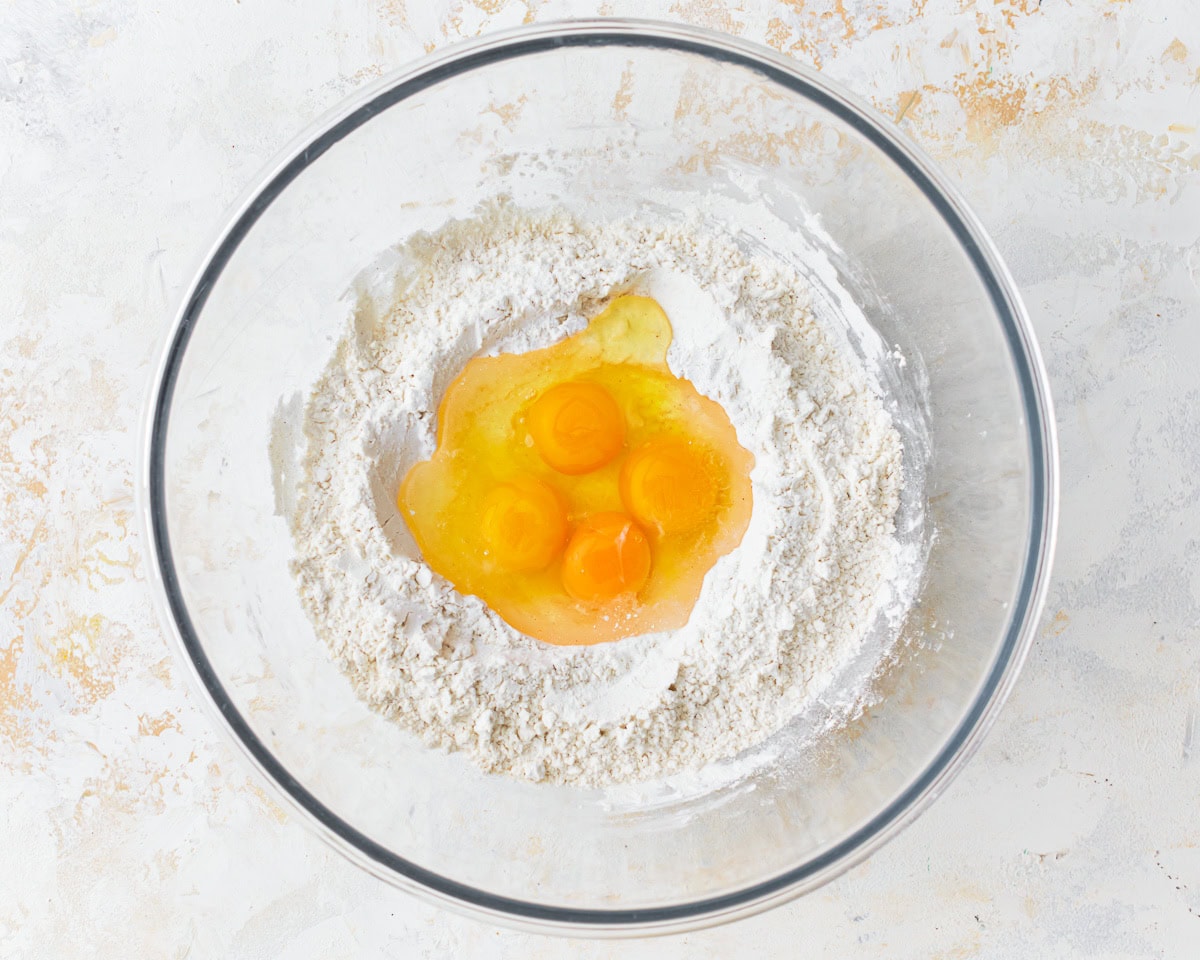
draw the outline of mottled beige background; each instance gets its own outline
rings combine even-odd
[[[0,849],[0,957],[726,958],[731,957],[997,958],[1194,957],[1200,953],[1200,339],[1200,8],[1194,0],[837,0],[644,0],[637,2],[386,0],[202,0],[156,4],[126,0],[0,0]],[[968,770],[922,820],[870,861],[807,899],[738,926],[653,943],[581,944],[502,932],[418,905],[341,862],[269,799],[188,695],[150,609],[131,493],[143,388],[172,306],[227,205],[261,165],[306,123],[367,80],[455,39],[518,23],[592,14],[659,16],[717,28],[772,45],[833,75],[898,122],[943,164],[993,231],[1027,298],[1053,378],[1062,433],[1064,514],[1052,604],[1025,674],[994,732]]]

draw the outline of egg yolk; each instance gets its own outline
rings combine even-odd
[[[519,632],[552,644],[592,644],[686,625],[707,573],[718,558],[739,546],[753,509],[750,476],[755,458],[741,446],[724,409],[671,371],[665,359],[672,339],[669,319],[653,298],[617,296],[580,332],[545,349],[471,359],[447,387],[438,410],[437,448],[428,460],[415,464],[403,478],[397,496],[398,509],[427,564],[465,594],[476,595]]]
[[[639,522],[663,534],[683,533],[696,527],[713,514],[717,501],[717,485],[702,454],[682,440],[655,438],[630,453],[622,468],[620,476],[620,493],[626,507]]]
[[[651,549],[647,537],[630,516],[616,512],[606,512],[587,517],[577,528],[566,548],[561,573],[563,587],[572,598],[588,603],[596,603],[610,600],[622,594],[635,594],[647,580],[651,567]]]
[[[565,510],[554,489],[532,477],[499,485],[487,494],[482,505],[481,532],[486,549],[500,567],[513,571],[539,571],[549,565],[562,550],[567,536],[567,522]]]
[[[624,423],[617,403],[605,388],[593,382],[578,381],[556,385],[540,395],[530,408],[528,418],[529,432],[542,459],[555,470],[571,475],[588,473],[611,461],[621,450],[625,437]]]

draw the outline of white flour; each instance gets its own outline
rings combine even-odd
[[[365,700],[433,745],[464,750],[485,770],[562,783],[602,785],[649,779],[726,758],[763,741],[826,689],[860,646],[897,569],[894,523],[902,481],[900,437],[856,359],[812,320],[803,279],[785,264],[743,253],[731,238],[693,229],[637,223],[583,224],[563,214],[527,217],[502,209],[406,242],[387,265],[390,288],[376,297],[364,290],[355,318],[308,402],[306,471],[293,521],[300,595],[314,625]],[[461,595],[422,562],[393,502],[403,472],[433,450],[437,404],[446,385],[471,355],[542,347],[582,328],[611,296],[631,290],[660,301],[675,328],[670,367],[726,409],[742,444],[755,454],[753,519],[740,547],[712,568],[687,628],[585,648],[558,648],[519,635],[475,598]]]

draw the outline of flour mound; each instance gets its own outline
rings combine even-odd
[[[362,293],[345,335],[306,405],[306,466],[292,522],[300,597],[313,624],[364,700],[432,745],[464,751],[485,770],[562,784],[605,785],[651,779],[729,758],[769,737],[826,691],[861,646],[896,573],[899,554],[894,529],[902,482],[900,437],[857,358],[811,316],[804,279],[790,266],[744,249],[712,228],[639,222],[589,223],[562,214],[528,215],[501,208],[408,240],[390,257],[386,294]],[[740,547],[713,566],[688,626],[675,632],[580,648],[556,648],[518,634],[476,598],[461,595],[424,563],[393,502],[403,472],[434,450],[437,404],[447,384],[472,355],[544,347],[582,328],[613,296],[627,291],[654,296],[675,327],[670,367],[725,408],[743,445],[755,455],[753,519]]]

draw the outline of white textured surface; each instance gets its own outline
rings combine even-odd
[[[1200,23],[1193,0],[1026,0],[822,2],[818,0],[614,0],[610,2],[336,0],[309,4],[209,0],[153,6],[125,0],[0,0],[0,561],[0,957],[283,957],[724,958],[736,955],[931,958],[1195,957],[1200,937],[1200,88]],[[654,943],[585,944],[506,933],[418,905],[342,862],[270,801],[188,696],[151,613],[132,517],[131,483],[142,391],[169,309],[228,203],[294,132],[367,79],[455,38],[520,22],[602,12],[681,18],[768,42],[822,68],[899,120],[962,186],[1007,255],[1042,339],[1059,405],[1064,503],[1058,562],[1046,620],[1017,690],[978,756],[930,812],[867,863],[802,901],[739,925]]]

